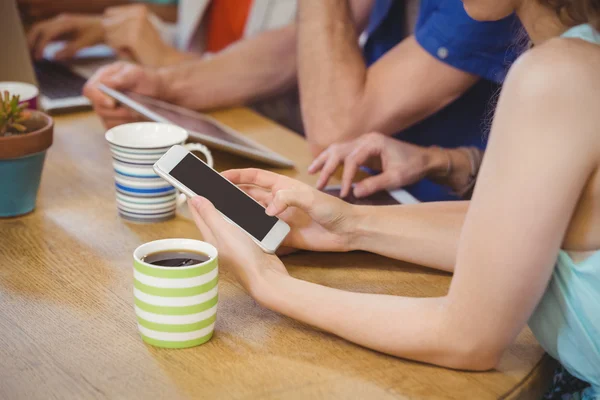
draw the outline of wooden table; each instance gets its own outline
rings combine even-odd
[[[523,331],[495,371],[483,373],[458,372],[387,356],[352,344],[257,306],[225,270],[221,270],[219,311],[215,337],[206,345],[186,350],[165,350],[145,345],[138,336],[133,308],[131,252],[141,243],[167,237],[200,237],[192,222],[181,217],[165,223],[146,225],[126,223],[117,216],[110,156],[101,125],[93,114],[86,113],[56,118],[55,141],[48,154],[36,212],[20,218],[0,220],[0,399],[217,399],[373,398],[390,399],[460,399],[539,398],[553,366],[527,329]],[[302,253],[285,258],[285,264],[295,277],[346,290],[414,296],[439,296],[447,291],[450,275],[363,253],[339,254]],[[280,171],[310,183],[315,181],[305,172],[310,160],[304,139],[243,108],[214,113],[216,117],[297,162],[297,170]],[[251,161],[215,152],[216,168],[251,166]]]

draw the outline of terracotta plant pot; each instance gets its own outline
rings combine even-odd
[[[12,217],[26,214],[32,211],[35,207],[46,151],[52,145],[53,135],[53,119],[45,113],[39,111],[27,110],[32,113],[30,119],[24,124],[30,133],[7,136],[0,136],[0,217]]]

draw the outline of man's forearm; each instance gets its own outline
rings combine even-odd
[[[367,70],[358,45],[358,34],[352,16],[352,11],[347,0],[303,0],[298,3],[298,75],[304,124],[308,141],[313,145],[328,144],[337,133],[344,130],[347,123],[346,117],[355,106],[357,98],[361,98],[366,80]]]
[[[177,5],[173,4],[159,4],[145,3],[149,10],[155,14],[164,21],[173,23],[177,21],[178,14]]]
[[[280,29],[266,32],[254,38],[245,40],[209,58],[205,57],[199,60],[164,68],[158,71],[162,82],[161,99],[189,108],[200,110],[240,105],[280,93],[294,86],[296,77],[296,60],[295,43],[296,29],[294,24]]]

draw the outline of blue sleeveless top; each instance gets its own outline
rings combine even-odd
[[[576,263],[566,252],[561,250],[549,284],[541,300],[529,321],[529,325],[535,336],[545,350],[562,364],[573,376],[591,384],[582,394],[581,400],[600,400],[600,249],[581,262]],[[566,32],[562,37],[577,38],[600,44],[600,34],[588,25],[580,25]]]

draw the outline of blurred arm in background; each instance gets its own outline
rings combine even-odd
[[[358,36],[362,31],[353,24],[352,5],[346,0],[303,0],[298,3],[298,35],[299,83],[301,104],[307,139],[315,156],[332,143],[355,138],[367,132],[376,131],[391,135],[412,125],[440,110],[458,98],[477,82],[478,76],[457,69],[437,60],[422,48],[413,35],[402,41],[369,68],[366,65],[358,43]]]
[[[66,13],[95,14],[102,14],[106,8],[116,6],[137,3],[130,0],[95,0],[91,1],[73,0],[17,0],[18,5],[24,20],[28,23],[44,20]],[[174,1],[159,1],[149,2],[148,6],[150,10],[162,19],[168,22],[175,22],[177,19],[177,9]]]
[[[114,64],[101,70],[89,80],[83,93],[92,100],[96,111],[103,119],[106,126],[113,126],[137,119],[130,111],[118,105],[110,98],[97,89],[97,83],[103,83],[118,90],[128,90],[154,97],[192,109],[200,110],[239,105],[268,98],[293,88],[297,81],[296,46],[297,24],[291,24],[282,28],[264,32],[248,39],[242,40],[209,58],[187,62],[156,70],[123,63]],[[371,1],[353,0],[355,14],[353,17],[359,30],[365,26],[371,10]]]
[[[111,47],[122,57],[132,60],[141,64],[155,67],[173,64],[194,56],[192,54],[181,52],[163,40],[159,31],[159,23],[158,18],[147,4],[133,4],[106,8],[103,15],[67,14],[62,14],[48,20],[34,24],[28,32],[28,44],[35,58],[39,59],[43,57],[44,50],[51,41],[65,40],[65,47],[56,53],[54,57],[60,60],[68,59],[74,57],[78,51],[86,47],[104,43]],[[169,5],[173,10],[177,12],[177,6]]]

